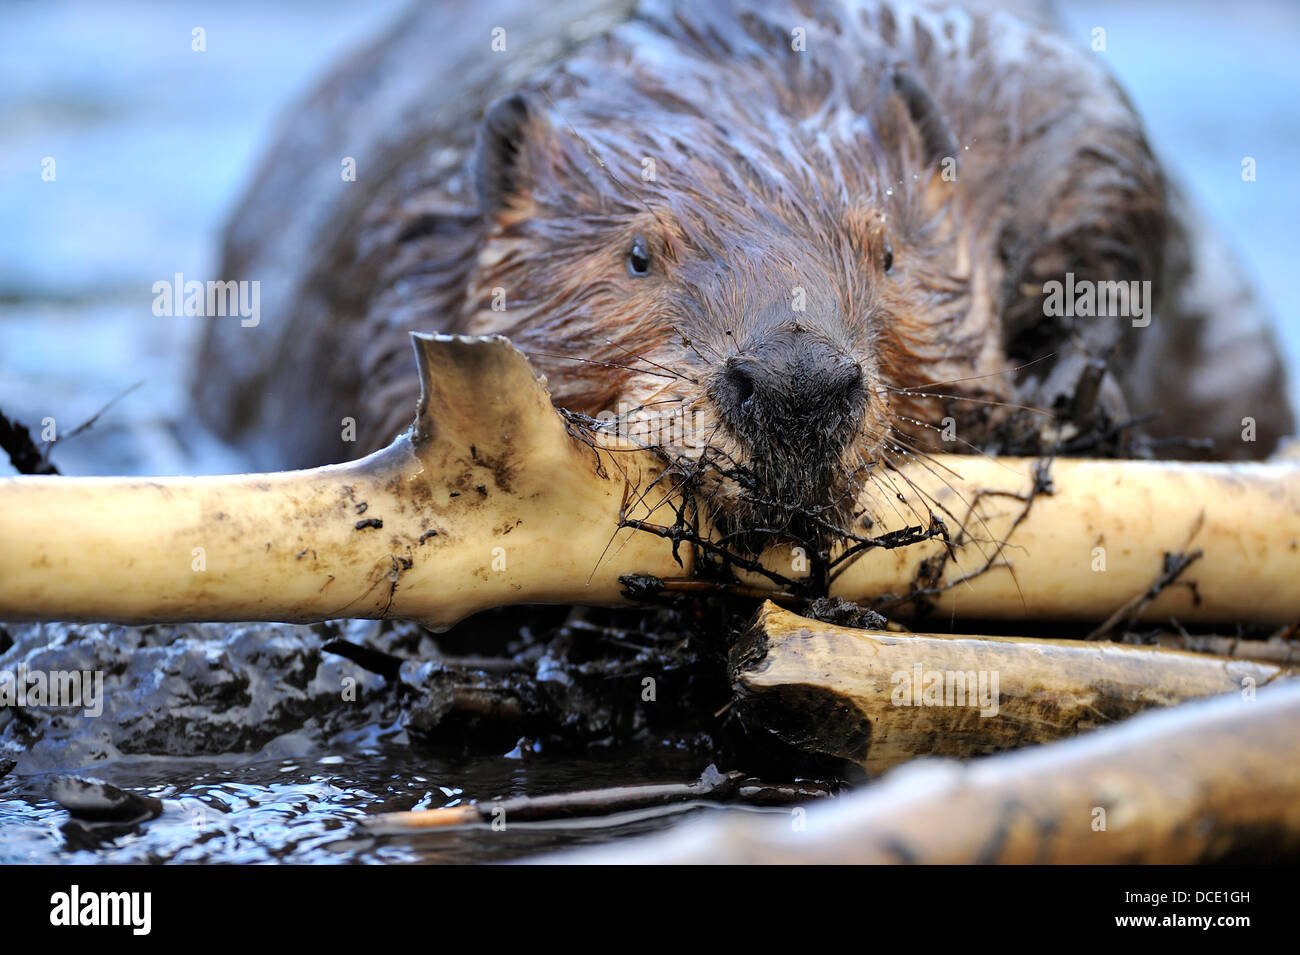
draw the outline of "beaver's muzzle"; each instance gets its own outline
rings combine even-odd
[[[817,468],[837,460],[860,428],[866,397],[862,368],[855,359],[816,334],[787,327],[773,330],[728,360],[715,377],[710,393],[721,417],[733,434],[747,446],[757,463],[779,466]]]

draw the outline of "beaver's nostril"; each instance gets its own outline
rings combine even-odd
[[[743,368],[733,364],[726,370],[726,376],[731,385],[736,406],[743,409],[749,406],[754,394],[754,383],[751,374]]]
[[[855,409],[865,401],[865,386],[861,367],[855,362],[846,361],[826,371],[825,384],[827,394],[841,402],[846,408]]]

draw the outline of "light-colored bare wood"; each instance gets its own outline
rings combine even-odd
[[[900,633],[851,629],[804,618],[767,602],[732,652],[730,666],[738,711],[754,730],[769,732],[802,749],[851,760],[875,774],[922,756],[968,757],[1066,738],[1131,717],[1142,710],[1224,693],[1248,694],[1298,671],[1271,664],[1168,649],[1090,641]]]
[[[352,463],[306,471],[204,478],[100,479],[25,477],[0,479],[0,619],[145,622],[224,620],[309,621],[343,616],[411,618],[439,629],[483,608],[521,602],[621,603],[621,575],[691,576],[693,547],[618,526],[621,517],[672,524],[672,479],[651,487],[665,465],[655,454],[602,434],[579,435],[552,407],[544,385],[506,339],[413,336],[424,389],[414,428],[382,452]],[[877,537],[941,519],[949,539],[863,550],[837,568],[829,592],[906,617],[925,607],[949,617],[1053,620],[1166,619],[1283,625],[1300,617],[1300,463],[1205,465],[1123,461],[1031,460],[939,455],[870,480],[859,502]],[[762,559],[776,573],[795,578],[805,571],[788,546],[775,546]],[[1193,559],[1174,580],[1165,580],[1170,554]],[[749,584],[772,587],[768,579],[744,574]]]

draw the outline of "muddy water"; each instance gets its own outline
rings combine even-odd
[[[91,827],[70,820],[69,814],[46,796],[48,773],[0,779],[0,863],[460,863],[501,861],[648,832],[668,825],[691,813],[725,811],[711,804],[610,817],[597,826],[569,820],[555,823],[507,823],[503,832],[488,826],[406,834],[375,834],[361,820],[378,812],[457,805],[470,798],[553,792],[662,779],[687,780],[701,771],[701,758],[678,753],[619,753],[576,759],[506,757],[444,758],[414,751],[380,729],[351,747],[288,759],[209,758],[124,760],[94,767],[94,775],[118,786],[163,799],[163,815],[135,827]]]
[[[413,624],[342,620],[323,625],[217,624],[136,627],[70,624],[0,624],[0,680],[46,675],[88,673],[86,699],[27,699],[0,705],[0,862],[484,862],[618,838],[667,825],[682,815],[680,807],[590,823],[488,825],[454,831],[378,834],[363,821],[376,813],[455,806],[465,802],[651,782],[692,782],[711,762],[725,762],[727,747],[702,730],[729,695],[716,655],[692,650],[693,640],[671,635],[646,647],[631,642],[650,638],[645,627],[608,632],[586,620],[592,612],[547,607],[483,614],[436,638]],[[137,825],[85,824],[53,800],[52,783],[69,777],[89,777],[163,802],[162,815]],[[343,644],[367,649],[395,669],[365,669],[337,650]],[[662,688],[662,698],[646,703],[640,690],[646,673]],[[484,716],[484,701],[505,701],[506,717]],[[638,612],[623,612],[620,622],[645,623]],[[465,647],[493,655],[474,663]]]

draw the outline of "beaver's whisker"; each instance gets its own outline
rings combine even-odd
[[[961,533],[965,532],[964,522],[953,514],[915,484],[892,460],[885,456],[883,459],[894,472],[898,474],[922,499],[927,498],[954,521],[958,526]],[[943,538],[947,555],[960,570],[961,566],[957,550],[945,531]],[[970,583],[971,574],[964,574],[959,580],[969,588],[974,589]],[[931,510],[929,517],[932,529],[936,518]],[[977,544],[982,542],[967,535],[967,540]],[[992,560],[981,552],[981,556],[985,557],[987,567]],[[850,554],[846,553],[843,557],[847,558]],[[841,568],[840,572],[847,568]]]
[[[633,506],[645,506],[645,499],[648,494],[664,477],[670,473],[672,467],[678,468],[678,473],[685,472],[681,481],[667,492],[653,507],[649,507],[646,516],[641,520],[648,520],[667,502],[673,499],[674,495],[683,488],[697,476],[694,468],[682,467],[684,456],[680,456],[675,460],[670,461],[670,470],[665,470],[639,494]],[[705,453],[711,448],[713,438],[721,426],[720,422],[705,440]]]
[[[637,355],[629,349],[617,343],[610,339],[605,339],[606,344],[619,349],[631,357],[632,360],[644,362],[652,366],[673,377],[689,381],[693,384],[699,383],[689,376],[673,371],[665,366],[641,355]]]
[[[1054,414],[1047,410],[1019,404],[969,396],[924,392],[911,391],[886,387],[887,391],[909,397],[936,398],[976,403],[999,407],[1005,407],[1029,412],[1042,415],[1049,418],[1055,418]]]
[[[660,377],[677,379],[683,376],[655,372],[645,369],[606,360],[590,359],[574,356],[528,350],[524,350],[524,354],[531,358],[535,356],[562,360],[566,360],[603,366],[619,368],[637,373]]]
[[[1006,542],[997,540],[973,501],[969,501],[945,478],[927,463],[929,456],[919,452],[909,454],[900,448],[905,457],[910,457],[951,490],[956,497],[966,505],[968,516],[973,516],[983,527],[988,536],[984,541],[970,534],[966,526],[966,520],[958,517],[944,505],[916,485],[896,463],[890,460],[890,465],[917,494],[928,499],[932,504],[955,521],[961,533],[966,535],[968,541],[976,545],[987,566],[1000,554]],[[984,551],[982,545],[986,541],[995,544],[995,552],[992,558]],[[955,552],[950,553],[955,564],[960,565]]]
[[[921,449],[910,443],[910,436],[889,425],[887,428],[891,435],[886,439],[895,443],[915,455],[920,455],[936,465],[958,480],[962,480],[962,475],[953,468],[938,461],[929,455],[927,450]]]
[[[604,560],[624,524],[615,527],[600,554],[587,581],[590,581]],[[668,471],[664,471],[657,475],[644,489],[632,492],[637,494],[637,500],[632,504],[632,508],[639,507],[647,493],[664,478]],[[634,485],[626,471],[620,467],[619,470],[625,481],[625,495],[627,490],[633,490]],[[622,509],[624,515],[629,511],[625,502]],[[626,540],[615,553],[619,553],[626,544]]]
[[[645,399],[649,401],[656,398],[673,387],[673,383],[670,382],[660,386]],[[678,396],[676,400],[680,402],[687,400],[685,395]],[[696,384],[692,380],[691,384]]]
[[[700,352],[696,347],[696,342],[691,339],[683,337],[682,341],[684,346],[691,350],[704,362],[709,364],[709,359]],[[700,342],[713,354],[716,361],[720,362],[724,360],[724,356],[708,342]]]
[[[894,442],[899,450],[906,449],[910,456],[927,461],[946,472],[955,479],[962,480],[963,476],[957,470],[937,460],[929,454],[929,449],[919,448],[911,442],[915,437],[892,426],[887,426],[889,434],[888,440]],[[1016,474],[1015,470],[1002,463],[982,450],[977,449],[979,456],[993,461],[1009,473]]]
[[[1014,469],[1002,463],[996,455],[991,455],[983,448],[954,434],[953,439],[968,448],[976,454],[996,463],[1005,470],[1011,473],[1016,473]],[[936,425],[893,412],[893,417],[898,420],[904,421],[925,429],[941,433],[943,429]],[[900,436],[904,433],[890,425],[889,430],[894,434]],[[941,452],[942,449],[935,447],[928,447],[924,450],[930,451]]]
[[[687,399],[683,396],[653,400],[649,400],[614,415],[608,419],[597,419],[599,425],[603,425],[605,421],[619,421],[632,414],[648,408],[681,403]]]
[[[601,431],[609,431],[611,427],[638,423],[630,417],[646,409],[680,404],[687,400],[684,396],[648,401],[628,409],[604,419],[596,419],[591,429]],[[657,449],[660,445],[644,444],[637,444],[640,449]],[[634,440],[633,436],[628,434],[629,440]]]
[[[724,328],[725,334],[733,341],[734,355],[740,355],[744,354],[744,350],[740,345],[734,330],[728,325],[724,324]]]
[[[892,449],[886,446],[886,450],[895,450],[905,457],[911,458],[938,480],[944,483],[968,508],[984,524],[982,516],[976,511],[974,502],[966,500],[931,464],[941,467],[958,479],[963,480],[962,475],[943,465],[925,452],[915,448],[902,439],[897,439]],[[981,539],[987,542],[996,542],[1000,546],[1004,546],[1008,542],[999,540],[985,524],[985,530],[989,532],[989,537]],[[932,502],[950,516],[957,518],[952,513],[927,494],[926,495]],[[891,460],[889,465],[897,469],[898,465]],[[918,493],[926,494],[921,489],[917,488]],[[979,492],[977,498],[986,492]],[[972,536],[970,540],[980,540]],[[989,492],[993,493],[1005,493],[1003,492]]]
[[[875,485],[883,491],[886,483],[893,494],[885,493],[884,495],[889,502],[900,522],[907,524],[907,519],[895,504],[895,500],[902,501],[912,513],[915,518],[923,524],[933,521],[933,512],[927,507],[927,514],[923,517],[917,509],[901,491],[887,472],[883,470],[876,474],[872,475],[873,482],[880,482]],[[915,485],[911,485],[913,490],[917,490],[918,494],[923,497]]]
[[[998,377],[1017,372],[1038,363],[1055,357],[1057,353],[1053,352],[1011,368],[982,375],[925,382],[899,389],[900,393],[907,393],[916,388],[942,387],[947,385]]]
[[[977,544],[989,543],[994,545],[994,554],[987,557],[981,549],[981,554],[986,560],[980,568],[963,573],[960,577],[950,580],[942,589],[946,590],[961,584],[966,584],[969,588],[971,579],[997,566],[996,562],[1010,544],[1010,534],[1023,518],[1026,511],[1013,524],[1007,538],[1000,540],[991,534],[988,538],[979,538],[972,535],[963,522],[959,522],[961,529],[960,534],[964,537],[966,542]],[[1015,585],[1023,606],[1027,606],[1024,595],[1013,564],[1004,561],[1001,565],[1007,569]],[[949,547],[949,555],[956,566],[961,567],[954,548]],[[982,517],[972,504],[968,504],[970,511],[983,523]]]

